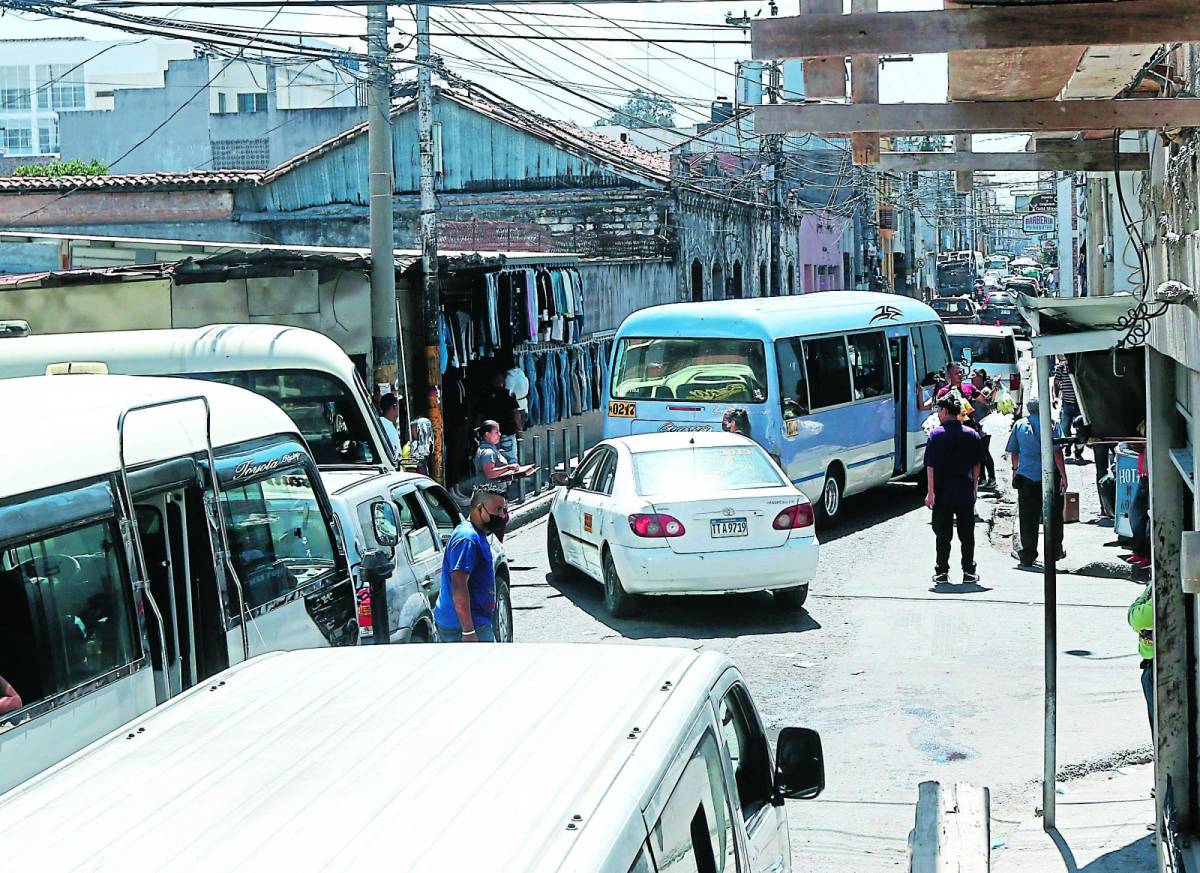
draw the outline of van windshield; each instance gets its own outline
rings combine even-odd
[[[1011,365],[1016,363],[1016,353],[1015,344],[1009,336],[985,336],[951,335],[950,340],[953,357],[956,361],[969,360],[974,363],[1002,364]],[[969,348],[970,356],[966,356]]]
[[[246,594],[247,606],[252,609],[286,595],[335,568],[334,548],[329,529],[307,474],[302,468],[294,468],[254,482],[224,486],[222,494],[231,554]]]
[[[703,402],[763,403],[767,396],[764,347],[762,341],[716,338],[630,338],[620,340],[612,382],[612,398],[620,399],[685,400]]]
[[[308,444],[318,466],[382,463],[370,435],[369,423],[365,421],[349,387],[334,377],[321,372],[300,370],[251,370],[185,374],[189,377],[235,385],[247,389],[276,403],[295,423]]]

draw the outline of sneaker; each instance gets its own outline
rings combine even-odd
[[[949,579],[948,576],[948,572],[935,572],[932,578],[932,582],[936,585],[937,584],[948,583]]]
[[[979,583],[981,576],[975,571],[970,572],[964,571],[963,576],[963,583]]]

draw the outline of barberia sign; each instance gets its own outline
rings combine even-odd
[[[263,461],[246,460],[240,463],[234,468],[233,479],[238,480],[253,478],[281,469],[293,466],[303,462],[305,456],[300,452],[289,452],[279,457]]]

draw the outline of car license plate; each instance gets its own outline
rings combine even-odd
[[[748,535],[748,522],[746,518],[736,517],[710,521],[711,533],[712,538],[744,537]]]
[[[619,418],[636,418],[637,406],[636,402],[615,400],[610,400],[608,408],[608,413],[610,417]]]

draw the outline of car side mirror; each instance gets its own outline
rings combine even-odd
[[[556,471],[551,474],[550,480],[553,485],[570,488],[572,483],[572,478],[570,474],[564,471]]]
[[[795,799],[811,799],[817,797],[825,788],[825,781],[822,746],[819,734],[814,730],[805,728],[789,727],[781,730],[777,742],[775,776],[775,789],[779,797]]]
[[[394,507],[389,501],[377,500],[371,504],[371,515],[375,540],[382,546],[386,548],[395,548],[399,542],[398,532],[399,528]]]

